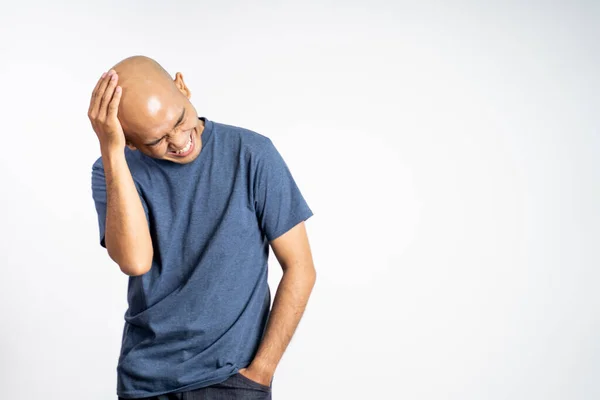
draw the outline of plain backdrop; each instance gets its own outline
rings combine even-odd
[[[531,2],[503,1],[295,1],[189,1],[2,2],[0,8],[0,112],[1,116],[0,199],[0,399],[116,400],[116,367],[125,312],[127,279],[98,244],[97,217],[91,194],[91,166],[101,151],[86,114],[91,92],[100,74],[125,57],[138,54],[153,57],[173,75],[181,71],[192,93],[191,100],[201,117],[254,130],[271,138],[284,157],[315,215],[306,222],[318,276],[310,303],[274,378],[274,400],[327,399],[525,399],[600,399],[600,212],[600,76],[600,3],[596,1]],[[272,253],[269,280],[273,295],[282,273]]]

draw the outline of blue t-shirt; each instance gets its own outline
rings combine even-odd
[[[128,303],[117,370],[117,395],[126,398],[150,397],[166,393],[193,390],[223,381],[251,363],[261,341],[270,311],[271,295],[267,281],[269,242],[313,215],[279,152],[269,138],[247,129],[214,122],[202,117],[205,124],[200,155],[192,163],[180,164],[149,157],[140,152],[125,148],[126,160],[141,198],[148,221],[154,249],[152,268],[145,275],[128,277]],[[101,245],[105,247],[106,190],[103,163],[100,157],[92,167],[92,190],[98,217]]]

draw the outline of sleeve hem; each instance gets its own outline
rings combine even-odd
[[[271,235],[266,235],[269,242],[273,241],[287,232],[300,223],[305,221],[314,215],[314,214],[310,208],[307,208],[305,211],[299,214],[293,219],[289,220],[292,222],[285,225],[281,228],[276,231]]]

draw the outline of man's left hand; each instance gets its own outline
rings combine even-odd
[[[262,372],[255,369],[254,370],[251,364],[248,368],[243,368],[239,370],[239,373],[252,380],[261,384],[265,386],[270,386],[272,378],[272,374],[266,372]]]

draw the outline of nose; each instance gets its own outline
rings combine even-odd
[[[178,137],[177,141],[171,142],[170,148],[171,147],[173,151],[177,151],[183,149],[187,144],[190,136],[190,132],[182,132]]]

